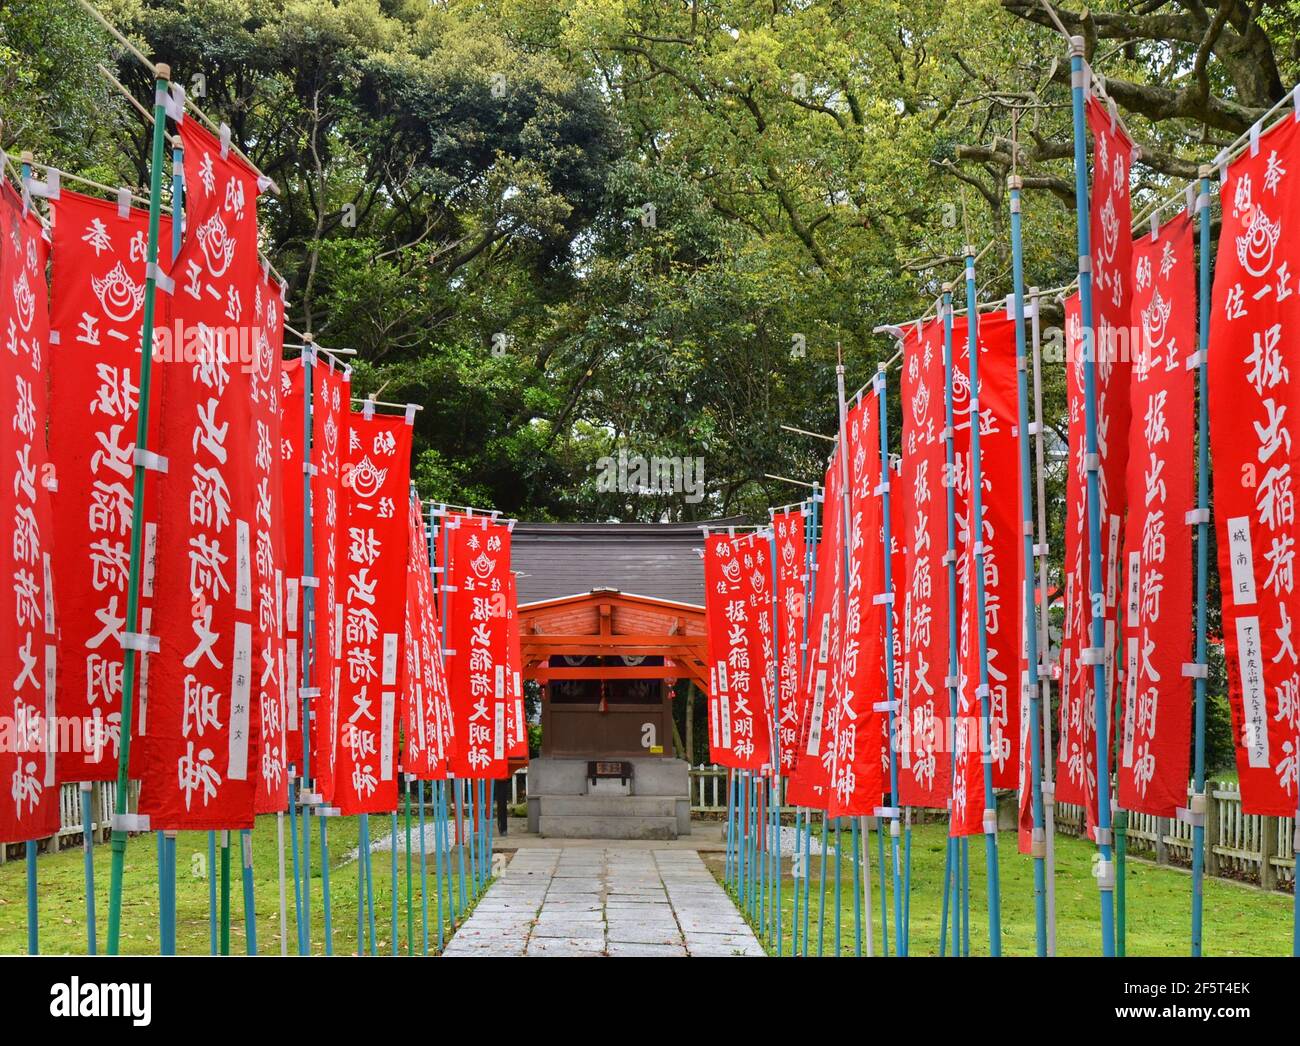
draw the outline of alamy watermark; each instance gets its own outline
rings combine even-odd
[[[617,493],[644,495],[684,494],[686,503],[697,504],[704,498],[704,457],[652,456],[648,458],[638,454],[630,454],[622,447],[616,456],[603,456],[597,460],[597,490],[601,493]]]

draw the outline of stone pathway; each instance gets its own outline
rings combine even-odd
[[[636,849],[532,848],[519,850],[445,949],[446,956],[699,956],[764,955],[762,948],[734,905],[694,851]]]

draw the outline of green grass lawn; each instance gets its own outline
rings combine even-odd
[[[1205,878],[1203,954],[1214,956],[1283,956],[1292,954],[1292,897],[1215,878]],[[1176,956],[1189,954],[1191,877],[1187,872],[1129,860],[1126,875],[1126,954],[1133,956]],[[1099,892],[1091,872],[1095,845],[1074,838],[1058,837],[1056,848],[1057,952],[1061,955],[1100,955]],[[946,825],[934,824],[913,827],[911,876],[910,955],[937,955],[940,928]],[[1017,852],[1014,834],[1003,833],[998,840],[1003,955],[1033,955],[1035,951],[1033,860]],[[970,953],[988,955],[985,842],[982,835],[970,839]],[[852,955],[856,944],[850,833],[843,833],[840,951]],[[810,878],[813,887],[808,952],[816,955],[819,938],[820,841],[814,831]],[[869,841],[873,893],[872,922],[877,954],[881,947],[880,883],[877,838],[873,832]],[[834,954],[834,859],[827,861],[825,952]],[[794,892],[787,859],[782,891],[785,954],[790,950]],[[720,878],[723,872],[722,854],[708,862]],[[891,954],[894,949],[892,895],[889,901]]]
[[[78,846],[38,858],[40,949],[43,954],[85,954],[86,942],[83,851]],[[126,853],[121,948],[122,954],[157,954],[160,947],[156,834],[131,837]],[[177,838],[177,950],[179,954],[210,954],[207,832],[182,832]],[[346,856],[358,846],[359,818],[328,819],[333,954],[354,954],[357,946],[358,862]],[[280,954],[280,938],[277,828],[275,816],[259,817],[252,835],[257,947],[260,954]],[[0,867],[0,954],[27,952],[26,865],[21,857]],[[390,851],[371,854],[374,882],[376,953],[391,953],[393,896]],[[231,953],[247,953],[239,836],[233,835],[231,853]],[[312,818],[311,951],[324,955],[324,919],[320,857],[319,819]],[[100,952],[105,948],[111,853],[107,845],[95,846],[96,927]],[[415,954],[421,951],[422,934],[418,829],[413,819],[412,881]],[[406,828],[399,817],[398,883],[399,951],[407,949],[405,853],[399,848]],[[285,822],[287,918],[290,954],[297,954],[289,823]],[[429,948],[432,953],[437,943],[433,851],[428,849]],[[390,831],[390,818],[372,815],[370,825],[372,843]],[[443,898],[443,921],[450,930],[449,898]],[[444,889],[455,889],[455,879],[444,876]],[[219,886],[220,846],[216,872]]]

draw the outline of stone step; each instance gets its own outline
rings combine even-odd
[[[631,796],[602,796],[598,795],[578,796],[563,795],[557,796],[543,795],[539,797],[540,817],[577,815],[607,817],[676,817],[678,800],[676,796],[635,795]]]
[[[539,834],[545,838],[662,840],[678,839],[678,824],[676,816],[607,816],[580,814],[549,815],[543,812],[539,819]]]

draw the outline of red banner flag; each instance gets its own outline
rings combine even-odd
[[[967,430],[963,442],[965,473],[964,515],[959,521],[958,575],[965,593],[959,631],[960,646],[958,708],[954,754],[952,831],[956,834],[982,833],[985,808],[980,643],[977,593],[978,541],[982,551],[989,718],[988,741],[994,788],[1017,788],[1019,781],[1019,732],[1023,635],[1023,535],[1021,521],[1015,324],[1004,316],[985,314],[978,319],[979,383],[977,394],[981,459],[982,531],[977,531],[970,450],[972,398],[969,394],[969,377],[961,384],[965,394],[954,406],[955,426]],[[960,338],[967,348],[963,355],[969,367],[968,328],[964,317],[954,325],[954,343]]]
[[[706,621],[709,635],[710,675],[711,756],[716,763],[738,769],[759,770],[767,764],[771,755],[770,734],[772,630],[771,625],[771,564],[769,542],[751,532],[739,537],[709,534],[705,550]]]
[[[829,721],[832,758],[830,769],[830,816],[864,816],[874,814],[885,788],[881,757],[887,767],[887,753],[884,749],[885,716],[875,706],[886,699],[883,608],[876,598],[884,594],[884,562],[879,419],[874,389],[851,408],[845,418],[849,476],[849,546],[844,637],[832,682],[833,710]]]
[[[508,617],[507,652],[508,656],[507,683],[509,708],[507,714],[507,756],[511,759],[527,759],[529,752],[529,744],[525,708],[522,669],[521,639],[517,597],[517,579],[512,571],[509,576],[506,608]]]
[[[1078,651],[1090,645],[1091,620],[1087,595],[1086,531],[1087,495],[1084,465],[1086,455],[1082,369],[1083,337],[1080,302],[1077,293],[1065,301],[1066,387],[1068,434],[1064,573],[1065,581],[1063,636],[1060,661],[1060,687],[1056,793],[1057,800],[1088,806],[1088,824],[1096,824],[1096,775],[1095,708],[1092,698],[1092,669],[1082,663]]]
[[[901,508],[905,552],[903,572],[895,582],[895,607],[903,610],[894,620],[904,639],[903,682],[900,695],[902,739],[899,748],[899,802],[905,806],[944,808],[949,794],[951,770],[947,739],[951,714],[947,679],[949,672],[949,613],[947,564],[946,451],[943,434],[945,426],[945,382],[942,320],[933,320],[919,330],[909,329],[905,342],[901,394],[903,409],[902,440],[902,473],[894,495]]]
[[[1089,565],[1083,353],[1095,352],[1100,550],[1107,710],[1102,743],[1110,743],[1118,668],[1115,653],[1120,601],[1119,563],[1125,508],[1131,369],[1129,340],[1132,267],[1131,208],[1129,190],[1132,144],[1104,105],[1090,97],[1087,116],[1094,139],[1094,167],[1090,214],[1091,263],[1093,287],[1093,330],[1082,330],[1078,299],[1067,305],[1067,388],[1071,471],[1067,484],[1067,521],[1065,548],[1067,602],[1065,631],[1062,646],[1062,727],[1056,800],[1084,805],[1089,835],[1097,821],[1097,731],[1094,689],[1095,667],[1084,664],[1083,651],[1093,648]]]
[[[415,520],[417,545],[413,544],[411,560],[419,567],[416,579],[420,642],[420,665],[426,718],[425,737],[429,775],[427,779],[440,780],[447,778],[456,743],[454,720],[443,655],[442,635],[438,617],[436,598],[428,556],[430,547],[422,509],[418,500],[415,505]]]
[[[447,589],[447,636],[448,680],[458,741],[452,759],[452,770],[457,778],[505,778],[508,772],[506,740],[508,707],[506,674],[508,617],[507,608],[511,552],[510,528],[487,517],[453,514],[445,517],[441,542],[444,583]]]
[[[54,834],[59,826],[59,791],[56,785],[56,744],[48,743],[55,724],[56,672],[55,596],[51,576],[51,554],[54,542],[50,490],[55,481],[46,441],[50,331],[46,279],[48,248],[37,216],[27,211],[6,180],[0,194],[0,336],[11,358],[10,374],[0,386],[7,424],[0,426],[0,461],[5,462],[6,478],[0,484],[0,512],[11,529],[11,539],[4,543],[4,619],[14,624],[0,652],[0,668],[7,687],[8,744],[0,744],[0,772],[5,785],[0,811],[0,842],[29,841]]]
[[[312,653],[310,683],[318,696],[309,699],[312,741],[310,771],[316,790],[328,802],[335,802],[335,770],[339,735],[338,704],[343,678],[343,578],[341,569],[344,535],[342,515],[344,502],[343,463],[350,421],[350,367],[338,371],[329,357],[316,356],[312,368],[312,461],[314,468],[310,478],[313,562],[314,577],[303,583],[312,585]],[[299,612],[305,604],[300,595]],[[401,466],[409,470],[409,461]]]
[[[148,212],[65,191],[54,201],[49,410],[56,422],[49,433],[51,463],[61,482],[53,492],[54,583],[62,652],[58,667],[57,709],[60,722],[78,725],[58,754],[59,782],[115,779],[120,739],[123,655],[120,643],[129,572],[135,440],[138,408]],[[136,704],[132,719],[137,738],[148,729],[137,702],[147,685],[146,656],[142,653]],[[147,630],[151,609],[151,577],[146,576],[140,610]],[[147,515],[145,547],[152,547],[156,524]],[[162,219],[160,242],[170,242],[171,220]],[[144,745],[132,745],[132,765],[138,767]],[[85,417],[88,428],[74,422]]]
[[[1211,445],[1215,467],[1214,505],[1223,596],[1223,630],[1237,765],[1244,812],[1251,814],[1293,816],[1297,807],[1297,762],[1300,755],[1300,674],[1292,625],[1300,616],[1295,584],[1296,523],[1294,482],[1300,445],[1293,447],[1285,412],[1294,404],[1288,359],[1300,325],[1300,194],[1290,174],[1300,170],[1300,121],[1285,118],[1229,166],[1221,187],[1223,214],[1215,272],[1209,360]]]
[[[433,697],[426,668],[427,653],[424,616],[427,611],[428,577],[427,546],[421,543],[419,500],[411,496],[408,507],[408,557],[406,578],[402,681],[399,689],[402,731],[402,771],[423,780],[431,779],[438,745],[428,728],[433,718]]]
[[[780,773],[787,777],[794,768],[799,735],[800,650],[806,639],[806,582],[805,507],[775,512],[772,523],[777,549],[778,663],[778,745]]]
[[[844,546],[840,462],[837,451],[832,457],[825,476],[820,533],[813,576],[814,592],[809,620],[807,658],[800,684],[798,738],[794,765],[787,787],[787,803],[825,810],[829,802],[828,789],[831,754],[827,721],[831,709],[827,697],[838,658],[841,632],[838,626],[842,612],[841,580],[843,576]]]
[[[398,695],[409,559],[408,499],[412,425],[404,416],[353,413],[351,417],[343,463],[341,526],[345,537],[339,575],[342,616],[341,680],[336,707],[331,709],[336,734],[333,801],[343,815],[392,812],[398,801]]]
[[[280,528],[284,557],[284,638],[285,660],[284,688],[285,698],[285,746],[287,762],[301,772],[303,761],[300,685],[302,662],[302,604],[300,580],[303,569],[304,528],[303,523],[305,474],[303,465],[304,419],[304,369],[301,358],[281,362],[280,427]]]
[[[255,571],[257,492],[253,378],[259,341],[253,303],[261,280],[257,248],[258,175],[193,120],[179,126],[185,150],[188,237],[173,266],[176,282],[168,304],[170,331],[160,331],[155,357],[161,382],[159,450],[169,471],[151,478],[159,490],[157,577],[189,580],[157,586],[153,623],[161,649],[151,668],[147,758],[143,764],[139,807],[157,829],[230,829],[252,827],[260,748],[254,635],[257,619]]]
[[[281,414],[284,288],[265,270],[254,299],[254,320],[259,324],[257,350],[253,361],[252,380],[256,498],[253,557],[256,613],[254,635],[260,753],[260,786],[254,803],[257,814],[285,811],[288,801],[288,775],[285,620],[285,554],[281,444]]]
[[[1184,212],[1153,234],[1140,237],[1133,245],[1133,316],[1137,353],[1132,373],[1130,447],[1145,449],[1129,457],[1127,483],[1128,514],[1123,562],[1125,608],[1122,625],[1124,648],[1123,710],[1118,759],[1118,797],[1121,808],[1172,818],[1187,801],[1191,730],[1191,681],[1182,674],[1191,649],[1193,598],[1191,579],[1192,535],[1184,514],[1195,502],[1190,438],[1195,426],[1193,374],[1187,365],[1196,349],[1195,268],[1192,219]]]

